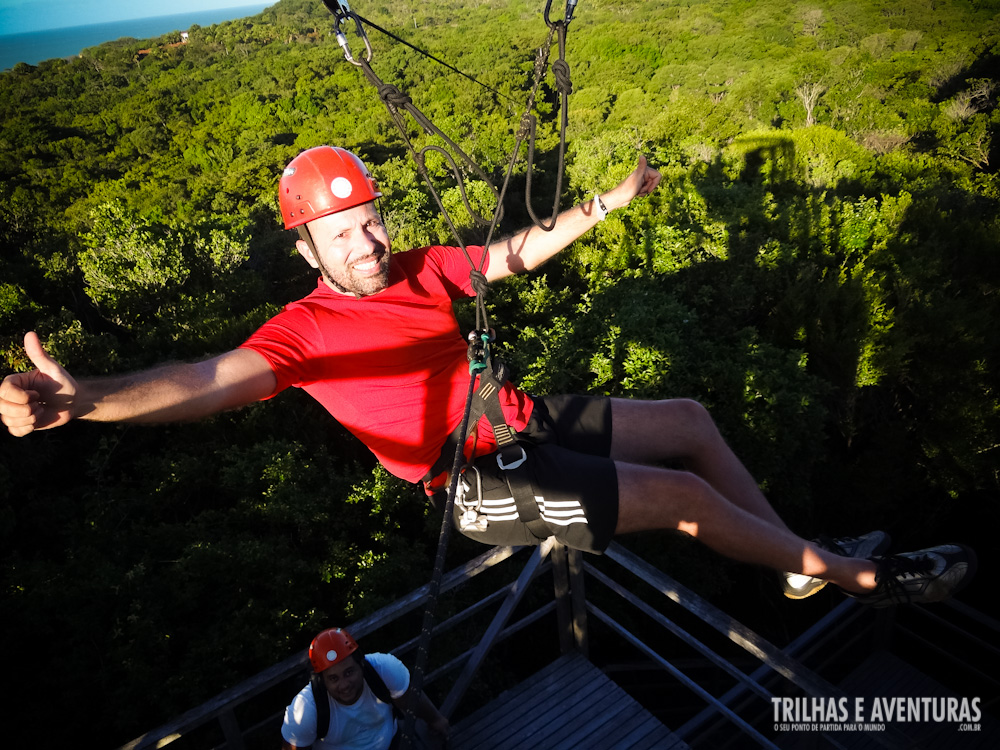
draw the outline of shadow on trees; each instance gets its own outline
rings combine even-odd
[[[652,271],[666,250],[651,216],[632,228],[627,252],[634,273],[594,265],[586,271],[591,284],[572,291],[592,297],[588,311],[569,337],[548,342],[550,359],[564,362],[565,390],[591,389],[603,355],[612,360],[613,374],[600,387],[611,394],[647,398],[693,396],[708,404],[726,437],[794,529],[805,535],[862,533],[878,527],[891,532],[901,550],[958,540],[989,548],[985,529],[995,525],[998,466],[998,343],[991,329],[998,314],[997,240],[981,217],[996,215],[996,205],[953,186],[890,196],[862,180],[842,181],[833,187],[810,186],[800,168],[792,141],[779,138],[748,143],[740,160],[724,154],[692,172],[691,185],[707,206],[707,220],[724,226],[725,252],[691,238],[679,268],[667,273]],[[707,223],[687,213],[683,191],[669,192],[658,207],[678,231],[696,235]],[[641,381],[630,369],[629,350],[645,350],[650,375]]]

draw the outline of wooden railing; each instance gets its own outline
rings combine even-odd
[[[299,675],[306,676],[308,663],[306,652],[292,656],[156,729],[141,736],[122,746],[119,750],[142,750],[165,747],[188,734],[216,721],[221,730],[227,750],[245,750],[244,737],[264,725],[277,726],[280,714],[276,713],[250,726],[241,726],[237,718],[237,709],[270,689]],[[506,625],[510,615],[521,600],[531,579],[552,568],[552,563],[542,564],[553,545],[547,543],[534,550],[517,579],[433,627],[432,637],[443,633],[497,601],[501,601],[501,607],[479,645],[429,673],[424,682],[428,684],[461,665],[465,667],[444,705],[455,707],[490,646],[557,608],[562,617],[571,617],[568,590],[557,590],[552,601],[520,619],[512,625]],[[360,640],[426,604],[430,585],[425,585],[366,617],[347,626],[354,637]],[[519,548],[496,547],[443,575],[440,588],[442,594],[461,587],[478,575],[511,558]],[[391,649],[397,656],[416,648],[417,638]],[[556,580],[568,580],[568,573],[556,573]],[[561,628],[571,633],[571,622]],[[556,600],[568,602],[557,607]]]
[[[458,674],[439,707],[451,719],[488,653],[496,644],[546,616],[555,614],[561,652],[577,651],[588,654],[590,636],[587,618],[593,618],[626,641],[706,704],[673,733],[688,741],[723,716],[742,736],[765,748],[777,746],[740,713],[751,700],[766,707],[773,696],[796,691],[812,697],[839,698],[848,696],[799,661],[829,633],[847,627],[866,610],[849,598],[782,650],[617,543],[612,541],[600,566],[584,561],[581,554],[549,540],[534,548],[514,579],[433,626],[431,639],[496,606],[496,611],[476,644],[429,671],[423,681],[426,686],[457,670]],[[250,726],[240,726],[236,710],[276,686],[307,674],[307,656],[302,652],[233,687],[200,706],[123,746],[120,750],[141,750],[165,745],[216,722],[226,750],[246,750],[246,736],[266,729],[275,738],[284,704],[272,706]],[[664,640],[656,635],[657,651],[638,637],[585,593],[584,576],[589,577],[588,592],[599,591],[614,602],[622,601],[655,623],[657,632],[666,631],[734,681],[736,685],[717,698],[661,654]],[[356,638],[363,639],[427,604],[429,586],[423,586],[368,616],[347,626]],[[598,568],[623,569],[698,619],[698,638],[634,592],[635,584],[619,582]],[[511,559],[522,548],[496,547],[443,575],[440,594],[458,590],[480,574]],[[710,632],[704,624],[760,662],[760,666],[748,674],[702,641]],[[511,621],[532,581],[551,571],[552,596],[534,609]],[[869,739],[886,747],[907,747],[906,740],[891,731],[872,735]],[[418,637],[390,649],[397,657],[417,649]],[[841,747],[836,737],[826,736],[828,747]],[[776,691],[775,683],[790,682]]]

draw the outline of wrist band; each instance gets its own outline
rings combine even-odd
[[[608,216],[608,209],[600,198],[599,194],[595,193],[593,202],[594,210],[599,216],[601,222]]]

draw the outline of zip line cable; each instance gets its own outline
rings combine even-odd
[[[496,95],[514,104],[518,103],[513,98],[482,82],[449,63],[418,47],[357,13],[354,14],[359,21],[407,47],[432,60]],[[333,0],[323,0],[324,3],[329,10]]]

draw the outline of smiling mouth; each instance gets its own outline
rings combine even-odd
[[[380,261],[379,257],[374,257],[371,259],[363,262],[355,263],[353,267],[354,269],[362,272],[366,272],[372,270],[378,266]]]
[[[359,260],[352,264],[352,269],[361,273],[369,273],[379,269],[384,255],[384,251],[377,251],[371,255]]]

